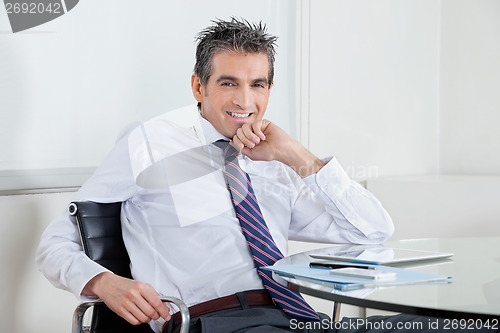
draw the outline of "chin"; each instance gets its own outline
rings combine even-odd
[[[222,134],[231,139],[236,135],[237,128],[236,130],[235,128],[235,130],[231,132],[227,132],[226,134],[222,133]]]

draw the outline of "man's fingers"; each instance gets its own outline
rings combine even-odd
[[[131,315],[139,322],[135,325],[142,323],[146,323],[153,319],[153,318],[146,314],[147,310],[136,304],[131,304],[130,309],[130,311]],[[152,315],[152,312],[157,312],[153,310],[151,313]]]
[[[261,138],[255,133],[254,132],[255,128],[257,128],[260,126],[255,126],[255,123],[251,124],[244,124],[241,128],[246,139],[248,139],[253,145],[258,144],[261,140]]]
[[[146,320],[149,321],[152,319],[155,320],[159,319],[160,315],[156,309],[155,305],[152,304],[145,299],[138,300],[136,304],[137,307],[142,314],[147,317]],[[159,300],[157,297],[155,299]]]
[[[170,310],[168,306],[163,302],[161,302],[161,305],[159,309],[157,309],[158,312],[161,318],[162,318],[166,321],[169,321],[171,317],[170,312]]]
[[[260,138],[260,140],[265,140],[266,138],[266,137],[263,131],[266,127],[267,129],[267,121],[263,120],[262,120],[252,124],[252,129],[254,134]]]
[[[146,323],[152,320],[156,320],[161,317],[167,321],[170,320],[170,312],[166,304],[165,304],[156,296],[154,302],[149,302],[145,299],[140,299],[135,302],[129,301],[118,311],[121,316],[130,323],[134,325],[137,325],[141,323]]]
[[[247,124],[245,124],[245,125],[238,129],[237,128],[236,134],[235,136],[241,141],[244,146],[251,148],[253,148],[258,141],[259,140],[257,136],[253,133]]]
[[[237,130],[235,135],[233,139],[238,138],[239,140],[238,144],[239,150],[243,149],[243,147],[253,148],[257,145],[262,141],[266,139],[266,135],[263,133],[269,124],[269,121],[265,120],[260,120],[250,124],[245,124]],[[239,145],[240,141],[242,145]]]
[[[152,286],[145,284],[140,290],[140,297],[137,299],[135,304],[141,313],[137,314],[142,317],[136,317],[144,323],[142,315],[147,316],[146,321],[155,320],[159,319],[161,317],[167,321],[170,317],[170,312],[166,304],[163,303],[159,297],[159,295],[156,291]]]
[[[149,310],[154,317],[150,317],[156,320],[160,317],[166,320],[170,320],[170,311],[168,307],[165,303],[161,301],[157,292],[152,288],[144,292],[145,302],[152,308]]]
[[[245,146],[241,141],[238,136],[235,135],[230,143],[238,152],[242,152],[241,151]]]
[[[128,322],[133,325],[137,325],[141,323],[146,319],[144,315],[141,316],[141,312],[133,302],[130,301],[123,304],[119,307],[113,310],[117,313],[117,314],[123,318]]]

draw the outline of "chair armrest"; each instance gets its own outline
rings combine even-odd
[[[81,333],[83,328],[83,318],[86,311],[91,307],[96,306],[94,305],[104,304],[104,302],[100,300],[95,300],[97,301],[90,301],[79,304],[75,310],[73,314],[72,325],[72,333]]]
[[[189,310],[187,306],[181,299],[173,297],[165,296],[160,296],[160,299],[164,302],[169,302],[175,304],[179,309],[179,311],[181,315],[181,326],[180,333],[188,333],[189,329],[190,319],[190,315]]]
[[[74,312],[73,316],[72,325],[72,333],[81,333],[83,328],[83,318],[86,311],[91,307],[97,305],[104,304],[104,302],[100,300],[96,300],[82,303],[78,305]],[[180,333],[188,333],[189,329],[190,314],[187,306],[181,299],[173,297],[164,296],[160,296],[160,299],[164,302],[169,302],[174,304],[178,307],[181,314],[181,326]]]

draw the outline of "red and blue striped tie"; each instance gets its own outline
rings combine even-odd
[[[319,316],[307,303],[300,294],[285,287],[277,283],[272,277],[272,272],[268,270],[262,270],[261,267],[270,266],[283,257],[281,252],[275,243],[264,220],[255,196],[251,183],[249,175],[240,168],[237,157],[238,153],[227,141],[220,140],[214,143],[214,144],[223,149],[225,160],[225,171],[226,179],[235,209],[236,215],[240,222],[242,230],[253,257],[258,273],[263,281],[263,285],[270,294],[275,303],[285,312],[291,316],[311,320],[319,320]]]

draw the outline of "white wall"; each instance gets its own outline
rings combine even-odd
[[[396,225],[395,238],[495,234],[500,232],[496,225],[500,218],[496,203],[500,172],[500,42],[500,2],[487,0],[469,1],[444,0],[440,1],[359,0],[346,2],[342,1],[306,1],[310,19],[302,26],[309,44],[303,42],[310,61],[300,64],[307,69],[308,83],[300,92],[307,100],[300,111],[309,124],[301,129],[301,139],[318,155],[336,155],[353,179],[367,180],[368,188],[377,195],[392,216]],[[463,177],[435,178],[421,175],[455,174]],[[489,175],[497,178],[468,177],[464,175]]]
[[[275,83],[269,106],[269,117],[294,134],[294,103],[287,98],[295,94],[293,71],[294,65],[295,1],[281,0],[271,1],[263,0],[247,1],[215,0],[208,1],[190,0],[177,1],[149,0],[139,3],[129,0],[84,0],[65,15],[38,27],[14,34],[9,32],[10,27],[6,11],[0,6],[0,170],[11,170],[94,167],[98,165],[113,145],[120,129],[132,121],[145,120],[176,108],[195,102],[190,89],[190,79],[194,65],[195,35],[217,18],[228,20],[230,16],[243,17],[253,22],[262,20],[267,23],[270,32],[280,36]]]
[[[405,176],[376,178],[367,180],[367,187],[383,204],[395,223],[395,231],[392,239],[430,238],[439,237],[479,237],[500,235],[500,207],[498,203],[500,196],[500,176],[448,175],[424,175],[422,176]]]
[[[308,83],[300,93],[309,102],[302,105],[302,120],[309,122],[300,131],[302,141],[319,155],[336,155],[353,178],[362,179],[386,176],[439,173],[489,175],[500,175],[500,52],[500,2],[493,0],[400,1],[396,0],[371,1],[367,0],[347,1],[314,0],[304,2],[311,15],[302,30],[307,30],[305,43],[307,58],[301,65],[306,68]]]
[[[437,172],[438,157],[438,133],[437,110],[438,103],[439,3],[433,0],[419,1],[372,1],[368,0],[348,1],[315,0],[310,2],[310,43],[309,64],[302,64],[309,67],[309,90],[301,92],[309,97],[308,110],[300,110],[309,114],[308,140],[310,149],[318,155],[335,155],[353,178],[362,179],[380,176]]]
[[[463,174],[500,175],[500,29],[500,1],[494,0],[469,1],[465,0],[442,0],[442,6],[440,80],[440,169],[441,173]]]
[[[0,322],[2,326],[2,332],[17,333],[32,333],[36,332],[59,333],[70,332],[72,313],[78,303],[77,299],[71,293],[57,289],[50,284],[38,270],[35,264],[35,253],[41,234],[50,221],[62,212],[75,193],[60,193],[11,196],[0,196],[0,284],[2,288],[0,295]]]

